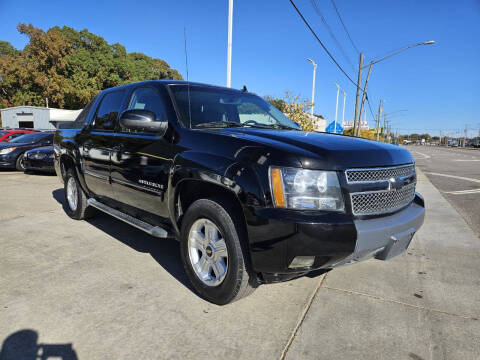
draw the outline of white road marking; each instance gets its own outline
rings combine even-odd
[[[446,177],[458,179],[460,180],[464,180],[473,182],[480,183],[480,180],[478,179],[469,178],[465,177],[458,176],[446,174],[437,173],[433,172],[426,172],[426,174],[428,174],[433,175]]]
[[[453,191],[447,191],[444,193],[451,194],[459,195],[466,194],[471,194],[480,193],[480,189],[473,189],[469,190]]]
[[[453,161],[458,161],[463,162],[472,161],[477,162],[475,161],[480,161],[480,159],[458,159]]]
[[[432,158],[431,157],[431,156],[421,153],[417,151],[413,151],[416,153],[424,157],[424,159]]]

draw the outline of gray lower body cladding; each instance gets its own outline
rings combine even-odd
[[[342,260],[332,265],[332,267],[354,263],[372,257],[382,260],[387,260],[399,255],[407,249],[414,235],[424,222],[425,211],[424,207],[414,202],[404,210],[389,216],[365,220],[354,220],[355,226],[357,230],[357,239],[354,253]]]

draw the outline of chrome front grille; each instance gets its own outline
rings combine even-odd
[[[352,184],[368,183],[371,190],[371,185],[375,186],[377,182],[380,190],[368,191],[356,191],[350,193],[351,206],[353,215],[357,216],[368,215],[377,215],[395,212],[411,203],[415,196],[415,188],[416,184],[415,171],[415,166],[411,164],[401,166],[385,168],[351,169],[345,171],[347,179],[347,183]]]
[[[347,183],[354,183],[371,182],[384,181],[393,178],[403,177],[415,174],[415,167],[412,163],[408,165],[401,166],[395,167],[382,168],[362,169],[352,169],[346,170]]]

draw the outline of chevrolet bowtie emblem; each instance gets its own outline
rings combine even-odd
[[[388,185],[387,190],[392,190],[392,188],[395,188],[396,183],[396,179],[392,177],[393,178],[388,179]]]

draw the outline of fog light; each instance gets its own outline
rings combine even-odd
[[[314,263],[315,257],[313,256],[296,256],[291,263],[289,267],[290,268],[298,268],[311,267]]]

